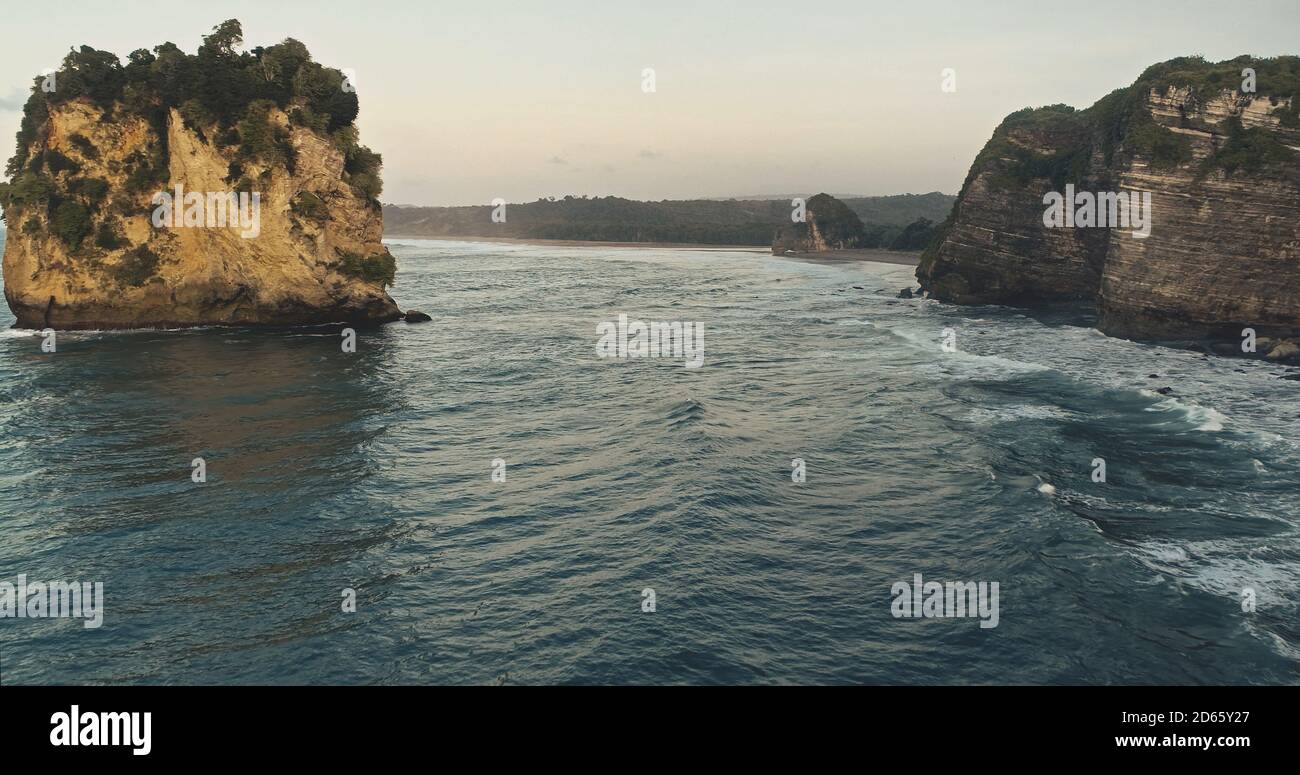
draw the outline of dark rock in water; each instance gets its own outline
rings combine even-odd
[[[1173,393],[1173,388],[1168,386],[1159,388],[1154,392],[1164,395],[1168,395]]]
[[[1290,373],[1282,376],[1281,379],[1295,381],[1300,381],[1300,373]]]
[[[409,323],[414,323],[431,321],[432,317],[428,314],[415,310],[409,310],[405,313],[404,320]]]
[[[905,288],[900,290],[897,297],[907,299],[913,298],[913,293],[911,288]]]
[[[1147,379],[1158,379],[1160,375],[1156,374],[1149,374]]]

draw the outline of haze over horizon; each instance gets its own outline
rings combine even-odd
[[[58,65],[69,46],[88,45],[124,56],[167,39],[191,53],[219,22],[234,17],[243,23],[245,50],[293,37],[306,43],[319,63],[356,72],[362,141],[385,157],[383,201],[419,205],[482,205],[497,197],[513,202],[570,194],[652,200],[742,197],[770,192],[823,191],[875,195],[958,191],[973,158],[1005,115],[1022,107],[1064,103],[1082,108],[1134,80],[1149,64],[1195,53],[1212,60],[1294,53],[1300,10],[1293,2],[1260,2],[1249,8],[1206,2],[1186,2],[1178,15],[1120,2],[1095,2],[1087,15],[1066,18],[1018,0],[992,10],[945,1],[914,9],[832,0],[799,9],[784,3],[598,3],[560,8],[537,2],[502,8],[398,1],[358,7],[338,2],[266,4],[233,0],[196,15],[162,14],[156,5],[130,1],[94,9],[23,5],[7,10],[8,45],[0,50],[0,130],[7,159],[32,77]],[[940,91],[942,69],[956,70],[956,92]],[[642,91],[644,68],[655,69],[655,92]],[[809,41],[817,41],[815,59],[807,55]]]

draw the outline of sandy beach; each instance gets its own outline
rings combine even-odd
[[[662,248],[692,250],[739,252],[770,253],[770,249],[762,246],[750,245],[728,245],[656,242],[629,242],[515,238],[497,237],[405,235],[384,233],[384,239],[411,239],[441,241],[513,244],[561,247],[594,247],[637,248],[645,249]]]
[[[849,249],[824,252],[798,253],[792,252],[785,254],[785,258],[824,264],[837,264],[859,262],[863,261],[911,266],[917,266],[921,255],[919,252],[908,252],[873,249]]]

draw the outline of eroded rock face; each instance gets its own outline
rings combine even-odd
[[[941,300],[967,304],[1028,304],[1065,299],[1093,298],[1099,286],[1107,235],[1097,230],[1043,228],[1043,194],[1060,187],[1062,179],[1021,170],[1025,158],[1050,158],[1062,149],[1074,149],[1084,141],[1086,129],[1074,113],[1045,111],[1028,122],[1008,118],[977,161],[955,206],[952,222],[936,254],[926,253],[917,271],[922,287]]]
[[[1261,67],[1257,94],[1221,87],[1230,78],[1205,78],[1218,87],[1178,85],[1177,79],[1199,80],[1220,71],[1237,79],[1248,58],[1212,65],[1194,60],[1178,60],[1151,68],[1138,82],[1079,113],[1062,105],[1014,114],[1003,122],[973,166],[940,240],[924,255],[917,277],[935,298],[958,303],[1044,304],[1063,299],[1094,299],[1104,333],[1136,339],[1240,339],[1246,326],[1277,337],[1300,334],[1300,129],[1293,100],[1300,59],[1288,56]],[[1068,182],[1081,191],[1143,191],[1151,193],[1151,229],[1144,240],[1121,228],[1049,228],[1044,225],[1044,193],[1063,190]]]
[[[1151,191],[1154,212],[1150,237],[1141,241],[1112,230],[1098,302],[1102,331],[1127,338],[1240,338],[1243,327],[1278,336],[1300,335],[1300,129],[1282,127],[1269,99],[1225,92],[1203,102],[1185,89],[1171,89],[1166,93],[1149,92],[1147,103],[1156,121],[1187,139],[1189,162],[1169,167],[1154,166],[1147,157],[1138,156],[1119,173],[1120,188]],[[1202,165],[1226,142],[1227,125],[1234,117],[1246,128],[1256,127],[1292,149],[1292,159],[1250,171],[1217,169],[1201,176]]]
[[[348,180],[344,150],[328,134],[291,122],[284,109],[272,105],[254,116],[280,144],[281,157],[261,159],[240,150],[239,134],[232,126],[188,125],[175,107],[146,116],[117,102],[106,107],[87,97],[40,104],[29,141],[15,159],[20,166],[6,195],[8,232],[3,261],[6,300],[22,328],[95,329],[221,325],[291,326],[342,322],[361,325],[384,323],[403,316],[383,286],[391,280],[392,257],[381,243],[383,225],[380,203]],[[184,193],[226,193],[239,189],[260,194],[256,230],[235,225],[154,225],[155,193],[174,193],[179,185]],[[174,203],[183,224],[187,202]],[[204,220],[216,213],[204,203]]]
[[[337,322],[372,324],[396,320],[402,313],[380,285],[340,273],[342,255],[383,255],[381,209],[342,183],[343,155],[311,130],[290,126],[282,111],[271,116],[288,131],[296,154],[296,170],[250,167],[260,199],[258,236],[244,238],[241,229],[228,227],[153,227],[152,190],[132,194],[125,189],[129,156],[162,141],[144,120],[104,121],[101,111],[86,102],[55,106],[33,155],[53,149],[74,160],[81,171],[55,173],[56,184],[89,177],[109,183],[102,215],[77,247],[70,246],[53,231],[47,208],[23,207],[11,221],[3,261],[6,299],[21,328],[96,329],[214,325],[298,325]],[[173,109],[167,119],[168,181],[163,191],[222,192],[231,191],[229,154],[187,128]],[[117,222],[124,244],[113,250],[95,246],[93,242],[102,223]],[[311,216],[294,213],[290,202],[303,191],[317,196],[325,209]],[[87,138],[99,152],[91,159],[67,139],[74,134]]]

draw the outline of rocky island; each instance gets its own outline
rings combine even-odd
[[[788,252],[820,252],[859,248],[865,235],[865,227],[859,216],[840,200],[826,193],[820,193],[807,199],[802,219],[778,228],[773,240],[772,253],[778,255]]]
[[[819,261],[866,260],[916,265],[917,254],[934,236],[934,223],[928,218],[920,217],[896,229],[886,239],[881,224],[866,226],[855,210],[842,200],[826,193],[820,193],[807,199],[801,208],[792,208],[783,224],[777,227],[772,242],[771,250],[774,255],[792,254],[798,257],[813,258]]]
[[[0,184],[0,199],[8,226],[3,263],[5,295],[19,327],[67,329],[243,325],[380,324],[403,316],[385,288],[394,281],[395,261],[382,243],[380,156],[358,143],[356,92],[341,72],[313,62],[304,44],[294,40],[241,53],[241,25],[233,20],[220,24],[192,56],[171,43],[131,53],[125,65],[113,54],[84,46],[68,54],[57,72],[36,78],[24,111],[15,154],[6,167],[11,183]]]
[[[1074,299],[1095,302],[1102,332],[1131,339],[1242,342],[1244,329],[1253,328],[1264,343],[1280,346],[1300,330],[1300,57],[1242,58],[1211,64],[1199,58],[1179,58],[1148,68],[1131,86],[1117,90],[1084,111],[1061,105],[1019,111],[1007,117],[975,160],[950,215],[923,256],[916,276],[933,297],[947,302],[1033,306]],[[1149,200],[1146,226],[1104,219],[1116,194]],[[1079,208],[1080,221],[1061,228],[1049,206],[1069,192],[1064,208]]]

